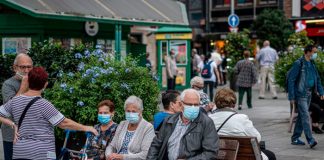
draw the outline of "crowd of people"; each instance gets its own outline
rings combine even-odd
[[[193,54],[195,62],[193,77],[190,82],[190,88],[180,91],[175,90],[175,78],[177,70],[173,57],[164,56],[167,69],[168,89],[162,93],[161,101],[163,105],[163,110],[155,114],[152,124],[143,118],[144,105],[142,99],[134,95],[128,97],[124,103],[125,120],[118,124],[113,121],[115,110],[114,102],[108,99],[100,102],[97,107],[99,125],[85,126],[65,117],[52,103],[42,97],[42,92],[47,88],[48,74],[43,67],[34,67],[32,60],[27,54],[19,54],[15,57],[13,68],[16,74],[3,83],[2,92],[4,103],[0,108],[0,120],[3,124],[2,131],[5,160],[18,159],[56,159],[55,148],[54,127],[89,132],[93,133],[89,139],[89,145],[86,152],[89,159],[99,160],[148,159],[174,160],[183,159],[216,159],[219,149],[219,135],[240,136],[252,136],[261,142],[261,135],[247,115],[238,113],[235,109],[238,100],[234,91],[226,87],[220,89],[214,94],[214,87],[227,81],[223,78],[222,56],[215,54],[207,55],[203,61],[194,49]],[[306,145],[300,138],[303,130],[310,148],[316,147],[317,142],[312,135],[312,128],[320,133],[318,122],[323,113],[322,105],[324,98],[324,93],[317,70],[314,63],[316,48],[312,46],[306,46],[304,55],[293,64],[292,75],[288,79],[288,92],[290,103],[296,103],[299,113],[291,140],[292,145]],[[242,59],[234,66],[234,73],[238,76],[237,84],[239,93],[238,104],[238,110],[242,110],[243,93],[247,92],[247,102],[248,108],[252,108],[252,99],[251,88],[257,81],[257,71],[254,63],[249,60],[250,50],[244,50]],[[255,56],[261,65],[261,85],[265,85],[265,79],[267,79],[273,94],[273,99],[277,99],[277,94],[272,84],[273,65],[278,58],[275,51],[270,47],[270,41],[264,41],[264,48]],[[275,154],[269,150],[261,149],[262,160],[276,160]],[[259,98],[264,100],[264,88],[261,86]],[[310,124],[309,110],[311,110],[312,124]],[[174,55],[172,49],[169,54]]]

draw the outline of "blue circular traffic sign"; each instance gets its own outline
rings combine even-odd
[[[231,14],[228,18],[228,23],[230,27],[237,27],[239,24],[239,17],[235,14]]]

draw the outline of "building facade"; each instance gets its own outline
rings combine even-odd
[[[316,45],[322,46],[323,48],[324,44],[324,0],[285,0],[284,5],[286,15],[295,25],[296,30],[306,30],[307,32],[308,37],[309,37],[315,41]]]

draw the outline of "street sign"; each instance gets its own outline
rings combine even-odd
[[[229,27],[230,32],[235,33],[239,32],[238,31],[238,27]]]
[[[231,14],[228,18],[228,23],[230,27],[234,27],[233,28],[238,26],[239,24],[239,17],[235,14]]]

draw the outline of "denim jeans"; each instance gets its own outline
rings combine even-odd
[[[303,131],[304,131],[305,136],[308,143],[309,143],[315,140],[314,139],[312,135],[312,131],[310,127],[310,121],[309,108],[311,97],[311,91],[307,91],[305,97],[297,97],[297,103],[298,115],[297,120],[295,124],[294,132],[292,136],[292,141],[293,141],[300,137]]]
[[[4,158],[6,160],[12,160],[13,150],[13,142],[11,142],[3,141]]]
[[[239,87],[239,105],[242,105],[243,97],[244,97],[244,93],[247,92],[247,106],[250,108],[252,108],[252,90],[251,88],[253,87]]]

